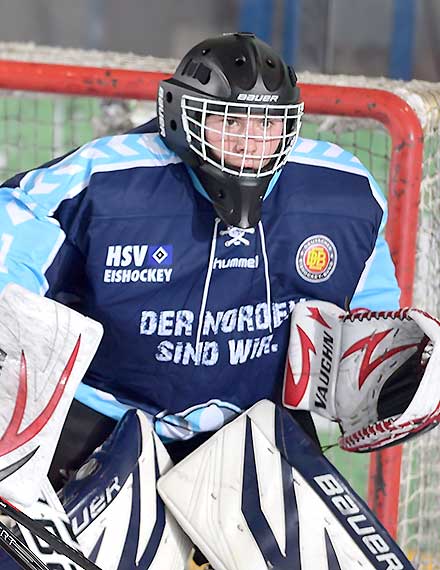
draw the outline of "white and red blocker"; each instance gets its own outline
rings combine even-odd
[[[43,481],[47,474],[65,418],[77,387],[97,349],[103,332],[100,324],[58,303],[30,292],[18,285],[9,284],[0,295],[0,496],[16,504],[28,506],[38,499]]]
[[[338,419],[334,407],[334,394],[328,394],[335,390],[341,348],[342,320],[346,312],[335,305],[324,301],[314,302],[301,302],[296,305],[292,316],[288,355],[285,370],[283,397],[283,402],[286,407],[314,411],[334,420]]]

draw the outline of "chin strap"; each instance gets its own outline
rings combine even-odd
[[[272,178],[268,176],[256,177],[244,177],[232,175],[221,171],[208,163],[203,163],[195,168],[194,172],[200,184],[212,202],[218,216],[222,219],[226,226],[237,227],[244,229],[256,227],[261,219],[261,206]]]

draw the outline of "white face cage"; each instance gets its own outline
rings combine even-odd
[[[298,137],[304,106],[303,102],[290,105],[265,105],[217,101],[191,96],[185,94],[182,98],[182,120],[189,148],[204,160],[224,172],[238,176],[255,178],[271,175],[284,165]]]

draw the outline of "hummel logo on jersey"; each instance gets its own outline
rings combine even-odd
[[[216,269],[242,268],[249,269],[254,269],[258,268],[259,264],[259,256],[255,254],[255,257],[243,258],[233,258],[225,259],[215,258],[213,264],[213,268]]]
[[[104,269],[103,281],[107,283],[146,282],[169,282],[173,271],[171,267],[173,260],[173,245],[158,245],[137,244],[133,245],[108,245],[105,264],[108,267],[125,268],[123,269]]]

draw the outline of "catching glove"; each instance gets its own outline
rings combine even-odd
[[[422,310],[410,308],[392,312],[347,312],[330,303],[321,301],[308,301],[297,304],[292,316],[291,331],[283,388],[283,404],[290,409],[310,410],[339,423],[342,434],[339,440],[340,447],[349,451],[371,451],[401,442],[434,427],[440,419],[440,351],[438,347],[440,336],[440,322]]]

